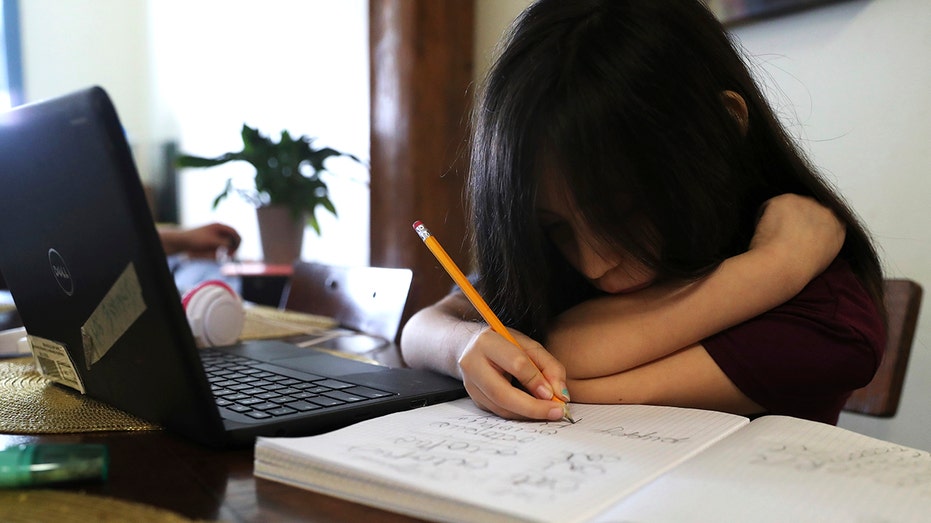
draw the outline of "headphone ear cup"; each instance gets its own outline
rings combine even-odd
[[[206,347],[228,345],[235,343],[241,334],[244,322],[244,310],[242,302],[237,293],[224,282],[217,280],[209,280],[195,287],[185,294],[182,300],[186,315],[196,342],[199,347]]]

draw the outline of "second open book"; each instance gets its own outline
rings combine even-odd
[[[418,517],[447,521],[792,521],[919,521],[931,514],[931,456],[927,453],[864,436],[833,426],[785,417],[767,416],[754,421],[721,412],[650,406],[604,406],[572,404],[572,413],[579,423],[507,421],[477,409],[469,398],[370,420],[324,435],[301,438],[260,438],[256,445],[256,476]]]

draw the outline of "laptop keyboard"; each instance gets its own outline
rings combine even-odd
[[[395,394],[341,380],[308,374],[307,379],[303,380],[269,371],[258,367],[267,363],[220,351],[206,349],[201,351],[201,358],[216,401],[218,406],[257,419],[267,419],[391,396]]]

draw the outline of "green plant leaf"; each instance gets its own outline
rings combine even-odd
[[[314,229],[318,236],[321,235],[321,231],[319,223],[313,213],[309,213],[307,219],[307,224],[311,226]]]
[[[175,165],[178,167],[184,167],[203,168],[216,166],[235,160],[241,159],[237,153],[227,153],[218,157],[212,158],[201,157],[189,155],[180,155],[175,160]]]
[[[329,147],[313,148],[314,139],[307,136],[294,137],[285,129],[276,142],[256,129],[243,124],[240,134],[243,144],[242,151],[228,153],[212,158],[183,154],[178,156],[175,163],[178,167],[207,168],[233,161],[246,161],[255,168],[254,192],[233,187],[232,180],[228,180],[223,190],[213,201],[214,208],[231,193],[235,192],[254,205],[286,205],[295,217],[299,217],[306,212],[308,224],[320,235],[320,227],[315,215],[316,207],[321,206],[337,217],[336,208],[329,197],[327,184],[321,179],[321,174],[326,171],[325,160],[335,156],[344,156],[364,165],[356,156]]]
[[[230,192],[234,190],[232,183],[232,179],[227,179],[224,190],[213,200],[212,207],[214,209],[216,209],[220,202],[228,196]]]
[[[334,205],[327,195],[326,197],[321,198],[320,203],[321,205],[335,216],[338,216]]]

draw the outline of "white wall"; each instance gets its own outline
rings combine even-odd
[[[900,410],[895,418],[884,421],[843,413],[840,425],[872,436],[931,451],[929,404],[931,397],[931,263],[931,216],[928,209],[931,192],[931,29],[931,3],[926,0],[852,0],[738,27],[733,31],[759,68],[758,75],[787,123],[816,162],[861,215],[880,246],[887,275],[917,279],[926,292]],[[530,0],[478,0],[475,58],[478,77],[485,72],[494,43],[503,29]]]
[[[139,0],[28,0],[20,2],[24,96],[27,102],[48,98],[93,85],[100,85],[107,89],[134,144],[147,142],[149,132],[148,109],[151,83],[146,59],[147,45],[146,2]],[[146,162],[148,158],[140,158],[140,162]],[[134,148],[137,155],[144,154]]]
[[[104,87],[111,95],[132,143],[143,179],[160,169],[159,145],[166,140],[178,140],[181,151],[208,156],[241,149],[240,130],[244,122],[276,137],[282,129],[319,138],[318,142],[367,160],[369,156],[368,0],[266,0],[29,0],[21,2],[25,92],[29,101],[60,94],[95,83]],[[345,177],[330,177],[330,191],[340,219],[324,211],[317,213],[325,235],[319,237],[308,227],[302,257],[334,264],[365,265],[369,260],[369,201],[367,168],[340,159],[327,165]],[[243,236],[240,257],[257,260],[261,253],[254,211],[249,205],[233,196],[212,212],[210,204],[230,175],[243,188],[251,187],[251,168],[239,162],[207,170],[187,170],[181,173],[181,222],[190,226],[217,220],[234,225]]]
[[[862,0],[843,3],[737,29],[737,36],[781,88],[785,99],[787,116],[796,121],[794,129],[815,159],[863,218],[879,243],[887,276],[914,278],[924,287],[926,293],[899,413],[892,420],[878,420],[856,415],[843,415],[839,425],[864,433],[931,451],[928,400],[931,396],[931,248],[931,218],[927,210],[931,191],[931,148],[927,147],[931,131],[931,4],[925,0]]]

